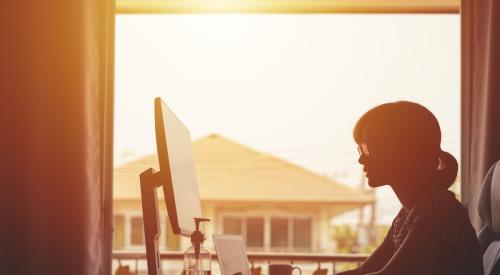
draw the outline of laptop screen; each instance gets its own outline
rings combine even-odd
[[[221,275],[232,275],[240,273],[243,275],[251,275],[243,241],[242,236],[238,235],[213,235],[213,239],[215,246],[218,259],[221,270]]]

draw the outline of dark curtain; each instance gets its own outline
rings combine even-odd
[[[112,147],[114,16],[114,0],[47,0],[43,1],[3,1],[0,7],[0,243],[0,274],[111,274],[112,207]]]
[[[490,167],[494,162],[500,159],[500,0],[462,0],[461,7],[462,33],[462,164],[461,172],[462,178],[462,192],[463,202],[468,204],[469,215],[477,231],[482,223],[479,217],[477,208],[479,192],[483,178]]]

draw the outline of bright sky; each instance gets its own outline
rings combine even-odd
[[[460,82],[459,15],[118,15],[116,19],[116,65],[115,164],[155,152],[153,98],[160,96],[191,131],[193,139],[216,133],[258,150],[274,154],[319,173],[334,177],[351,186],[359,184],[361,170],[357,162],[357,152],[352,137],[352,128],[359,117],[370,108],[381,103],[398,100],[409,100],[423,104],[435,114],[440,122],[443,134],[443,148],[459,158]],[[378,197],[394,201],[389,192],[382,191]],[[392,203],[385,208],[399,209]]]

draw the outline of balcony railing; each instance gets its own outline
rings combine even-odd
[[[358,265],[368,257],[368,254],[331,254],[309,253],[269,253],[249,252],[247,255],[248,259],[252,265],[258,265],[264,263],[270,263],[271,261],[288,262],[292,264],[302,263],[315,264],[331,270],[331,274],[336,274],[338,268],[338,264],[349,263]],[[113,260],[120,262],[126,261],[135,263],[131,271],[135,274],[139,274],[139,262],[142,261],[146,262],[146,254],[142,252],[114,251],[113,254]],[[160,257],[162,263],[166,261],[183,261],[183,252],[161,252]],[[213,261],[217,259],[217,255],[213,254],[212,257]],[[165,264],[161,265],[165,267]]]

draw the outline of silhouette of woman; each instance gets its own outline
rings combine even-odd
[[[435,274],[446,275],[482,275],[482,256],[476,236],[465,209],[448,188],[452,185],[456,178],[458,166],[456,159],[450,154],[441,150],[441,132],[437,119],[428,109],[416,103],[402,101],[380,105],[370,110],[361,117],[355,126],[353,136],[358,145],[359,161],[364,167],[369,186],[374,187],[390,185],[403,206],[394,220],[384,241],[360,267],[354,270],[338,273],[344,275],[364,274],[427,275]]]

